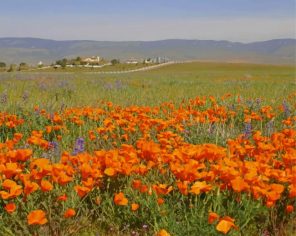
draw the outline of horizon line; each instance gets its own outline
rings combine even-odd
[[[296,40],[296,37],[294,38],[289,37],[285,38],[274,38],[262,40],[252,41],[248,42],[234,41],[222,39],[203,39],[175,38],[156,39],[154,40],[105,40],[85,39],[54,39],[37,37],[33,37],[21,36],[23,37],[16,36],[18,37],[10,36],[6,36],[4,37],[0,37],[0,39],[33,39],[46,40],[60,42],[82,41],[95,42],[148,42],[167,41],[173,40],[196,41],[209,41],[226,42],[237,43],[246,44],[259,42],[263,42],[277,40]]]

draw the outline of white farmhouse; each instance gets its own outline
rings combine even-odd
[[[83,58],[82,61],[83,62],[91,64],[98,64],[100,61],[100,57],[98,56],[93,56],[91,57]]]
[[[132,58],[128,60],[127,59],[126,64],[138,64],[139,63],[138,60],[137,60],[133,58]]]

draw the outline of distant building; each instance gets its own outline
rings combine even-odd
[[[157,57],[150,60],[154,63],[160,64],[161,63],[165,63],[169,61],[170,60],[166,57]]]
[[[129,64],[138,64],[139,62],[139,61],[133,58],[132,58],[128,60],[124,63]]]
[[[93,57],[82,58],[82,60],[81,61],[85,63],[92,64],[98,64],[100,61],[100,57],[98,56],[91,56]]]
[[[153,60],[150,58],[146,59],[144,61],[145,64],[149,64],[153,63]]]

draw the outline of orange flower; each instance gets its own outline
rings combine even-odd
[[[138,210],[139,206],[140,205],[136,203],[132,203],[131,206],[132,211],[134,211]]]
[[[39,185],[37,183],[29,181],[25,181],[24,185],[25,185],[24,189],[24,193],[27,195],[28,195],[34,192],[39,189]]]
[[[199,194],[202,192],[207,192],[211,190],[212,189],[211,185],[206,184],[206,182],[205,181],[199,182],[201,181],[196,181],[191,187],[190,193],[193,193],[198,195]]]
[[[95,203],[98,205],[102,204],[101,203],[101,198],[97,196],[95,199]]]
[[[12,213],[16,210],[16,205],[13,203],[9,203],[4,206],[6,207],[4,207],[7,212],[11,214]]]
[[[5,200],[10,198],[14,198],[18,196],[22,193],[22,186],[16,184],[16,182],[8,179],[5,179],[2,185],[3,188],[9,191],[9,192],[4,191],[0,191],[1,198]]]
[[[27,217],[28,224],[31,225],[42,225],[47,223],[48,221],[46,217],[45,212],[42,210],[35,210],[31,212],[30,212]]]
[[[227,216],[226,216],[221,219],[220,220],[216,227],[216,230],[225,234],[227,234],[232,227],[236,229],[237,229],[237,226],[235,226],[234,221],[235,220]]]
[[[76,215],[76,213],[74,209],[70,208],[67,210],[66,211],[64,214],[65,219],[66,218],[70,218]]]
[[[170,236],[170,235],[166,230],[162,229],[155,235],[158,236]]]
[[[166,201],[162,198],[158,198],[157,201],[158,205],[161,205]]]
[[[188,181],[180,182],[181,181],[177,182],[177,186],[180,192],[184,195],[188,195],[188,184],[189,182]]]
[[[286,208],[286,212],[289,213],[293,212],[294,211],[294,207],[291,205],[287,205]]]
[[[41,184],[41,189],[43,192],[47,192],[52,190],[53,189],[53,185],[48,181],[46,180],[42,180],[40,186]]]
[[[117,194],[115,194],[114,199],[114,203],[117,205],[124,206],[128,204],[128,199],[126,198],[125,197],[123,193],[121,192]]]
[[[210,212],[208,218],[208,223],[211,224],[219,218],[219,215],[213,212]]]
[[[235,179],[231,180],[231,184],[234,191],[239,192],[240,192],[249,188],[249,185],[240,177],[236,177]]]
[[[172,191],[173,189],[173,187],[171,186],[168,187],[166,184],[160,184],[158,185],[153,185],[153,187],[154,191],[158,194],[156,195],[166,195]]]
[[[140,189],[142,185],[142,184],[141,180],[133,180],[132,185],[133,188],[139,190],[140,190]]]
[[[67,199],[67,195],[65,194],[60,196],[56,199],[59,201],[66,201]]]
[[[77,186],[74,187],[74,188],[79,196],[79,197],[83,198],[90,190],[89,188],[82,186],[77,185]]]
[[[147,185],[143,185],[139,187],[141,188],[139,189],[141,193],[145,193],[148,192],[148,186]]]
[[[113,168],[106,168],[104,172],[107,176],[114,176],[116,173],[115,169]]]

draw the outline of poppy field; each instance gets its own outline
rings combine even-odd
[[[121,82],[109,83],[103,96],[93,100],[86,105],[71,97],[71,92],[63,88],[63,93],[41,90],[44,97],[53,96],[47,103],[40,98],[25,98],[14,95],[31,83],[32,93],[40,84],[34,79],[17,80],[17,88],[9,91],[10,95],[0,97],[0,178],[0,235],[223,235],[293,235],[296,212],[296,94],[293,85],[293,74],[285,75],[290,86],[282,90],[278,89],[277,98],[270,94],[263,95],[259,88],[265,89],[264,82],[268,75],[240,80],[242,90],[231,88],[226,94],[224,90],[230,86],[241,86],[237,83],[198,94],[190,83],[179,84],[175,78],[165,79],[158,81],[159,98],[153,101],[148,93],[135,102],[124,100],[132,86],[137,86],[138,80],[133,78],[122,78]],[[163,88],[172,84],[173,89],[177,86],[182,93],[175,92],[175,99],[170,99]],[[138,87],[142,91],[156,89],[154,80]],[[87,87],[80,87],[74,94],[87,97]],[[280,86],[280,81],[273,79],[273,87]],[[9,87],[9,78],[1,85]],[[280,74],[277,68],[272,76],[276,77]],[[222,81],[220,74],[212,80]],[[19,102],[8,102],[18,97]],[[160,72],[150,72],[152,77]],[[64,79],[71,84],[74,80]],[[84,83],[80,78],[79,86]],[[267,79],[266,86],[271,84]],[[88,82],[95,80],[87,78]]]

